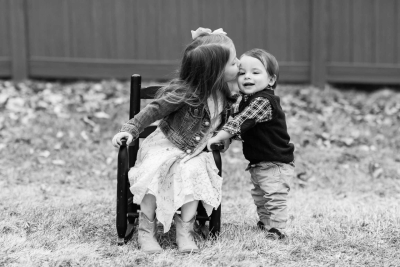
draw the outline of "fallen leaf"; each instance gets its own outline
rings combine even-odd
[[[111,118],[109,117],[111,116],[106,113],[102,111],[101,112],[97,112],[93,115],[97,118],[104,118],[106,119]]]
[[[19,117],[16,113],[11,112],[8,114],[10,119],[14,121],[16,121],[20,118]]]
[[[6,105],[7,102],[10,96],[6,94],[2,93],[1,95],[0,93],[0,107]]]
[[[62,146],[62,143],[58,143],[54,145],[54,149],[56,150],[60,150]]]
[[[40,157],[44,157],[45,158],[49,157],[51,153],[47,150],[40,152],[39,155]]]
[[[25,100],[24,99],[19,97],[14,97],[16,98],[11,98],[7,101],[6,108],[8,110],[14,112],[20,112],[24,111]]]
[[[86,132],[84,131],[83,130],[80,134],[83,139],[87,141],[89,140],[89,138]]]
[[[57,138],[62,138],[64,135],[65,134],[61,131],[58,131],[56,135]]]
[[[381,167],[379,163],[373,163],[371,162],[368,167],[369,171],[369,172],[373,178],[377,179],[381,177],[383,173],[383,169]]]
[[[113,100],[113,103],[116,105],[118,105],[123,103],[128,100],[125,98],[119,97],[121,98],[117,98]]]
[[[54,160],[51,162],[55,165],[65,165],[65,161],[61,160]]]
[[[351,146],[353,144],[354,140],[353,138],[349,137],[345,137],[341,139],[347,146]]]
[[[97,126],[95,125],[97,124],[88,117],[89,116],[84,116],[82,119],[84,122],[93,127]]]

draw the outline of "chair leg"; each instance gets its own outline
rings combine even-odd
[[[117,181],[117,203],[116,226],[118,235],[117,242],[118,245],[123,245],[126,232],[127,224],[127,203],[128,201],[127,196],[127,192],[128,170],[129,170],[128,163],[129,159],[128,158],[128,153],[126,145],[123,143],[120,148],[118,155]]]
[[[221,219],[221,204],[217,209],[212,212],[209,225],[210,235],[210,236],[215,237],[220,233]],[[213,150],[213,156],[216,164],[219,170],[218,176],[222,176],[222,161],[221,156],[219,150]]]
[[[127,243],[132,237],[137,225],[138,225],[138,221],[139,215],[138,210],[140,210],[140,206],[134,203],[133,202],[133,196],[129,190],[128,191],[128,197],[129,195],[128,202],[128,210],[127,215],[128,213],[127,220],[127,227],[124,239],[124,243]]]
[[[206,210],[205,210],[201,201],[199,201],[196,218],[197,222],[197,224],[195,224],[196,232],[202,236],[203,238],[207,238],[209,234],[209,231],[207,225],[206,227],[206,223],[209,219]]]
[[[214,209],[211,215],[209,226],[210,234],[210,236],[215,237],[220,234],[221,216],[221,204],[216,211]]]

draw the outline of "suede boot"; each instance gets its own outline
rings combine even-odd
[[[176,227],[176,244],[177,242],[179,252],[184,253],[198,252],[199,250],[194,240],[195,235],[196,235],[193,228],[196,216],[193,217],[190,221],[186,222],[183,221],[180,215],[176,214],[175,213],[174,220]]]
[[[144,213],[140,212],[139,217],[138,238],[138,242],[143,252],[150,254],[162,252],[162,249],[159,244],[156,237],[157,235],[157,219],[155,218],[152,223]]]

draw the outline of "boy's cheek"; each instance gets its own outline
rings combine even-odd
[[[242,82],[243,84],[243,76],[238,76],[237,82],[239,87],[240,89],[241,87]]]
[[[238,87],[240,92],[243,92],[243,87],[242,89],[241,83],[238,83]]]

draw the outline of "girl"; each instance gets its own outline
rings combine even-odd
[[[282,230],[286,225],[287,217],[287,197],[290,189],[289,180],[294,174],[294,145],[289,143],[290,139],[287,130],[285,115],[280,104],[280,98],[274,94],[279,74],[279,66],[274,56],[261,49],[253,49],[243,54],[240,59],[240,67],[238,79],[239,88],[242,94],[242,99],[239,105],[239,114],[234,114],[234,118],[225,125],[219,133],[208,141],[208,148],[212,144],[235,137],[243,140],[243,152],[246,159],[250,162],[246,170],[249,170],[254,188],[251,193],[255,203],[260,220],[257,226],[280,239],[287,239]]]
[[[140,203],[141,211],[139,218],[138,241],[143,252],[152,253],[163,251],[156,239],[156,232],[157,220],[163,224],[165,233],[169,230],[173,218],[176,225],[176,241],[180,252],[197,252],[198,248],[193,239],[193,226],[199,199],[203,203],[208,215],[220,205],[222,180],[218,173],[212,154],[203,151],[214,131],[224,124],[229,115],[229,109],[234,100],[231,95],[228,83],[236,83],[238,68],[235,47],[231,39],[220,29],[213,32],[208,29],[200,28],[192,32],[193,41],[186,47],[179,71],[179,77],[173,80],[165,87],[160,89],[155,100],[144,108],[133,118],[123,125],[121,131],[114,136],[112,142],[114,146],[120,147],[122,138],[127,138],[127,143],[138,137],[139,133],[146,127],[155,121],[161,119],[158,128],[143,141],[138,153],[138,158],[134,167],[129,171],[130,189],[134,195],[134,203]],[[181,216],[174,213],[181,207]]]

